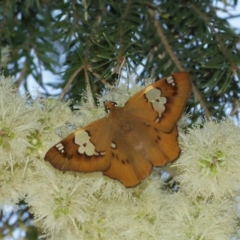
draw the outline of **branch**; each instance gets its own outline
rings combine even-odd
[[[104,79],[101,79],[100,75],[95,72],[90,68],[88,69],[96,78],[100,79],[100,80],[104,85],[110,89],[115,89],[115,86],[114,86],[109,83]]]
[[[229,56],[227,49],[226,50],[225,45],[222,41],[222,40],[217,32],[216,32],[214,27],[210,22],[207,16],[197,8],[196,8],[194,4],[190,3],[188,3],[188,7],[189,5],[197,15],[200,16],[211,30],[220,46],[220,49],[224,56],[228,59],[231,64],[232,64],[231,58]]]
[[[68,91],[70,87],[71,84],[77,75],[83,68],[83,66],[82,66],[76,70],[72,75],[63,89],[62,92],[59,97],[58,100],[62,100]]]
[[[27,63],[26,65],[27,61],[26,59],[21,70],[19,78],[16,80],[16,85],[18,89],[23,81],[24,81],[26,72],[27,70]]]
[[[155,11],[150,8],[148,8],[148,11],[150,15],[154,20],[154,26],[156,27],[157,33],[166,50],[169,55],[171,59],[175,64],[178,70],[182,72],[186,72],[186,70],[182,67],[180,62],[176,56],[175,56],[174,52],[168,42],[166,37],[165,36],[162,28],[155,16]],[[196,100],[198,101],[205,112],[207,118],[211,118],[211,114],[207,107],[207,106],[204,101],[195,85],[194,85],[192,81],[191,81],[193,93],[195,97]]]
[[[164,34],[161,26],[155,16],[155,11],[149,8],[148,7],[148,11],[150,15],[154,20],[154,25],[157,31],[157,33],[161,41],[165,47],[167,52],[172,60],[174,62],[176,66],[180,71],[184,71],[184,70],[181,65],[179,60],[178,59],[175,55],[174,52],[168,42],[167,39]]]
[[[212,116],[205,103],[203,99],[195,85],[194,85],[192,81],[191,80],[193,95],[194,93],[195,101],[198,102],[199,102],[204,111],[207,118],[210,119],[212,118]]]
[[[96,108],[95,102],[93,96],[93,94],[90,81],[88,74],[88,66],[85,66],[84,68],[85,82],[86,80],[87,91],[90,93],[93,100],[92,102],[94,103],[94,104]]]

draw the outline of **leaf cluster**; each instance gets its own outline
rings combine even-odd
[[[131,73],[135,81],[141,82],[148,77],[160,78],[178,71],[185,71],[190,73],[193,86],[193,98],[189,100],[189,110],[192,114],[193,121],[204,115],[219,119],[229,115],[230,107],[232,116],[237,113],[236,107],[239,97],[239,37],[236,30],[231,27],[227,20],[218,16],[220,10],[227,12],[229,8],[236,6],[237,1],[218,1],[219,4],[226,4],[221,8],[216,6],[216,2],[207,0],[199,1],[180,0],[176,1],[161,0],[157,1],[147,0],[102,1],[78,0],[67,1],[63,0],[27,0],[9,0],[0,2],[0,35],[1,47],[8,45],[11,49],[11,62],[4,73],[16,76],[16,84],[29,90],[28,77],[32,75],[46,95],[53,95],[48,87],[62,90],[61,98],[70,98],[75,101],[79,100],[82,90],[87,88],[96,100],[96,95],[120,81],[128,80],[125,73]],[[56,75],[55,79],[44,79],[42,73],[47,70]]]

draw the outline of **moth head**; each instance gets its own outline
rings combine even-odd
[[[108,100],[104,101],[104,104],[105,110],[108,114],[111,110],[112,109],[117,105],[117,103],[112,101],[106,101]]]

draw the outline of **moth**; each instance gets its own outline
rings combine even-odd
[[[49,149],[45,156],[45,160],[50,162],[54,167],[63,171],[76,171],[86,173],[96,171],[102,171],[105,176],[118,180],[127,187],[133,187],[137,185],[150,174],[153,166],[160,167],[177,159],[180,153],[180,148],[177,140],[178,132],[176,124],[182,113],[186,102],[191,92],[191,85],[188,74],[184,72],[180,72],[157,81],[141,90],[130,98],[123,107],[116,106],[116,103],[112,101],[105,101],[104,104],[106,112],[110,112],[108,116],[95,121],[84,127],[77,130]]]

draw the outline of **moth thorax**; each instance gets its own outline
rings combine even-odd
[[[117,104],[117,103],[112,101],[104,101],[105,112],[106,111],[108,114]]]

